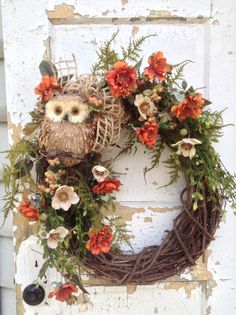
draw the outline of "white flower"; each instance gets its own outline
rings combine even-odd
[[[61,208],[66,211],[70,208],[72,204],[76,204],[78,203],[80,199],[78,195],[74,192],[74,188],[69,186],[61,186],[56,190],[55,194],[52,199],[52,208],[57,209],[61,209]]]
[[[178,146],[177,154],[182,155],[185,157],[189,157],[191,159],[195,156],[196,150],[194,146],[198,144],[202,144],[200,143],[202,142],[196,139],[190,138],[185,138],[176,143],[171,145],[173,147]]]
[[[62,226],[61,226],[56,229],[54,229],[50,230],[46,237],[47,239],[47,244],[49,248],[54,249],[56,248],[59,242],[62,242],[67,235],[68,234],[68,230]]]
[[[136,107],[137,107],[141,117],[143,120],[147,120],[148,117],[147,116],[156,111],[156,108],[154,104],[148,96],[144,96],[143,94],[137,94],[135,98],[135,99],[134,103]]]
[[[92,172],[94,177],[98,182],[102,182],[108,177],[110,173],[109,170],[104,167],[100,165],[97,165],[93,167]]]

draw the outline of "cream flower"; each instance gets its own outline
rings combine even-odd
[[[52,199],[52,208],[57,209],[61,209],[61,208],[66,211],[70,208],[72,204],[76,204],[78,203],[80,199],[78,195],[74,192],[74,188],[69,186],[61,186],[56,190],[55,194]]]
[[[156,108],[154,104],[148,96],[144,96],[143,94],[137,94],[135,98],[135,99],[134,103],[136,107],[137,107],[142,120],[147,120],[148,117],[147,116],[156,111]]]
[[[201,141],[198,140],[193,138],[185,138],[170,146],[174,147],[178,146],[177,154],[182,155],[185,157],[189,157],[191,159],[195,156],[196,150],[194,146],[198,144],[201,144]]]
[[[50,230],[46,237],[47,239],[47,244],[49,248],[54,249],[56,248],[59,242],[62,242],[67,235],[68,234],[68,230],[62,226],[59,227],[55,229]]]
[[[100,165],[97,165],[93,167],[92,172],[94,177],[97,181],[98,182],[102,182],[108,177],[110,173],[109,170],[104,167]]]

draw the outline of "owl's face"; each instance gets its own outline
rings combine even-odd
[[[87,118],[89,114],[89,108],[86,104],[82,103],[81,103],[77,100],[73,99],[69,100],[63,99],[63,97],[59,98],[55,98],[50,101],[46,104],[45,111],[45,116],[55,123],[59,123],[63,121],[68,121],[71,123],[76,124],[84,122]]]

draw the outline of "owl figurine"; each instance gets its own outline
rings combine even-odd
[[[42,152],[44,152],[47,159],[58,157],[59,159],[65,166],[70,167],[81,162],[85,156],[87,154],[91,152],[95,138],[95,132],[91,125],[85,122],[89,115],[89,106],[81,101],[81,100],[78,96],[65,94],[63,95],[54,96],[45,106],[45,115],[41,125],[41,129],[39,137],[39,142]]]

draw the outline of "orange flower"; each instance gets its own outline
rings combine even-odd
[[[140,142],[150,148],[153,148],[156,142],[158,133],[158,125],[156,121],[153,121],[145,123],[145,125],[136,131],[136,134],[139,138]]]
[[[61,94],[62,90],[61,86],[57,84],[57,79],[53,76],[43,76],[41,82],[34,90],[35,94],[40,95],[43,102],[47,102],[54,97],[55,91],[57,91]]]
[[[94,185],[92,189],[94,193],[99,194],[110,194],[114,192],[115,191],[119,192],[119,188],[121,184],[119,180],[113,179],[105,179],[105,180],[95,185]]]
[[[30,221],[38,221],[39,217],[38,216],[38,209],[31,204],[29,200],[26,200],[20,203],[19,210],[23,216],[24,216]]]
[[[112,231],[110,227],[106,225],[105,225],[96,233],[92,233],[93,228],[90,228],[88,235],[90,239],[86,244],[86,248],[90,251],[93,253],[91,254],[97,255],[103,253],[107,253],[109,252],[111,248],[112,236]]]
[[[171,114],[176,117],[177,117],[179,121],[182,121],[188,118],[196,119],[197,118],[201,115],[204,103],[204,99],[202,99],[202,94],[200,93],[196,93],[195,96],[189,96],[185,98],[182,102],[171,107]]]
[[[57,301],[65,302],[70,305],[74,304],[77,300],[77,297],[71,293],[76,293],[78,292],[78,288],[72,284],[68,283],[65,283],[60,286],[52,291],[53,292],[49,293],[48,298],[52,298],[55,296]]]
[[[126,97],[130,96],[133,91],[137,88],[137,82],[136,71],[133,67],[129,66],[123,61],[118,61],[113,65],[113,69],[108,71],[105,76],[105,77],[110,88],[111,94],[115,97],[119,97],[121,96]]]
[[[165,74],[171,71],[171,67],[167,62],[166,58],[164,58],[163,53],[160,51],[158,51],[150,56],[148,60],[149,66],[144,69],[144,75],[147,75],[151,81],[152,80],[156,77],[160,80],[164,80],[165,78]]]

